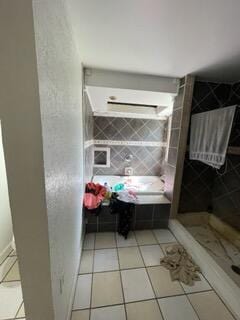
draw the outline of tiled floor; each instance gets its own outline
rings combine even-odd
[[[20,279],[18,263],[16,254],[13,251],[2,263],[0,266],[0,320],[17,319],[25,319],[25,314],[23,301],[22,294],[21,283]]]
[[[160,258],[164,256],[166,247],[177,241],[169,230],[147,230],[131,232],[127,241],[117,234],[107,233],[87,234],[84,243],[84,248],[79,273],[72,315],[72,320],[184,320],[233,320],[234,318],[203,276],[201,274],[201,280],[192,287],[187,286],[177,282],[172,282],[168,271],[160,265]]]

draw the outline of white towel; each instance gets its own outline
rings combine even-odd
[[[221,108],[206,112],[196,114],[191,117],[190,147],[189,157],[193,160],[198,160],[218,169],[224,164],[228,145],[232,127],[233,120],[235,112],[237,105],[228,107]]]

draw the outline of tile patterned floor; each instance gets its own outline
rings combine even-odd
[[[25,315],[20,278],[19,269],[16,253],[13,251],[2,263],[0,266],[0,320],[25,319]]]
[[[160,265],[160,258],[164,256],[166,247],[177,241],[169,230],[158,230],[144,230],[131,232],[127,240],[111,232],[94,234],[94,233],[87,234],[84,242],[82,259],[80,267],[72,315],[72,320],[188,320],[234,320],[234,318],[204,277],[192,287],[184,285],[176,281],[172,283],[168,271]]]

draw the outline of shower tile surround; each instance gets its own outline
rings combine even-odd
[[[123,175],[125,167],[133,167],[133,175],[158,175],[163,174],[163,162],[165,155],[165,146],[150,146],[146,143],[153,142],[161,142],[165,145],[167,138],[167,121],[159,120],[125,118],[103,117],[94,117],[94,140],[106,140],[110,145],[103,144],[97,146],[106,147],[106,146],[110,147],[111,153],[111,164],[109,168],[94,168],[94,175]],[[139,146],[133,145],[117,145],[111,144],[111,141],[115,141],[124,143],[136,141],[141,144]],[[125,157],[130,154],[132,154],[133,158],[131,162],[125,161]]]
[[[179,210],[180,213],[205,211],[210,210],[220,218],[239,230],[240,228],[240,156],[232,155],[227,155],[227,159],[226,166],[220,170],[221,175],[218,175],[214,169],[200,162],[189,160],[189,154],[187,153],[185,159]],[[192,114],[193,114],[240,103],[240,82],[233,85],[197,81],[195,84],[192,107]],[[240,146],[240,110],[238,109],[234,119],[233,128],[229,144],[231,146]]]
[[[184,87],[180,88],[178,96],[175,99],[173,107],[172,121],[171,126],[171,131],[169,147],[168,156],[168,160],[165,166],[166,175],[165,188],[166,193],[169,199],[172,201],[175,178],[177,160],[176,157],[179,140],[181,123],[182,111],[182,103],[184,91]]]
[[[84,123],[83,122],[84,130],[84,140],[85,144],[84,153],[84,161],[85,171],[84,169],[85,175],[85,183],[90,182],[93,175],[93,143],[92,145],[93,137],[93,115],[90,103],[88,97],[86,93],[84,93],[83,98],[83,113],[84,115],[83,119]]]

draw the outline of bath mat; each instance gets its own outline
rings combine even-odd
[[[184,248],[183,246],[176,244],[178,245],[170,245],[170,246],[166,248],[166,256],[160,260],[161,265],[163,266],[170,271],[170,273],[172,281],[178,280],[189,286],[193,286],[195,281],[197,281],[201,280],[199,275],[200,269],[194,262],[191,257]]]

